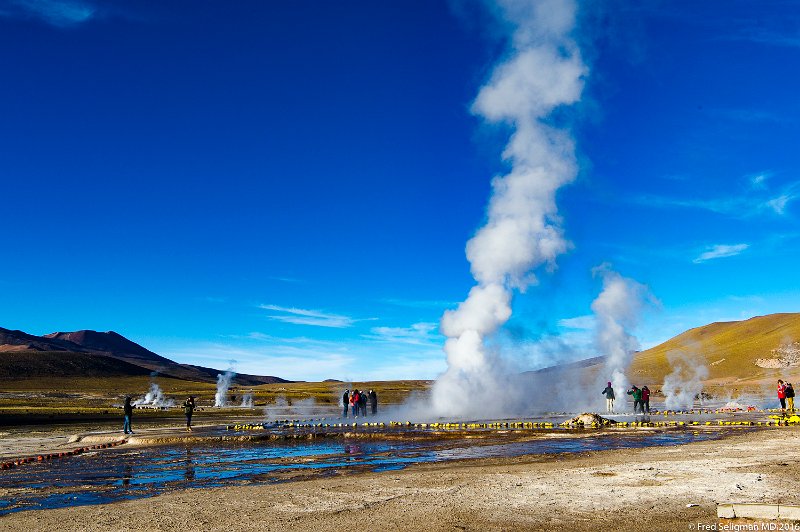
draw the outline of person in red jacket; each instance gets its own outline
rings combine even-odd
[[[777,392],[778,398],[781,405],[781,409],[785,411],[786,407],[786,403],[785,386],[783,381],[779,379],[778,381]]]
[[[350,396],[349,400],[352,412],[353,418],[358,418],[358,413],[360,403],[360,399],[358,391],[354,389]]]
[[[641,398],[643,412],[650,413],[650,404],[649,406],[650,391],[647,386],[643,386],[642,391],[642,400]]]

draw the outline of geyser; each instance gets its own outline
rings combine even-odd
[[[215,407],[223,407],[227,406],[227,395],[232,379],[237,374],[230,369],[223,374],[218,374],[217,381],[217,390],[215,396]]]
[[[445,312],[440,328],[447,338],[444,349],[449,367],[432,388],[432,406],[435,414],[453,416],[506,414],[518,405],[523,393],[502,368],[502,361],[485,340],[510,318],[512,294],[516,290],[523,291],[536,281],[533,270],[544,264],[554,268],[556,257],[570,248],[560,224],[555,198],[558,189],[574,180],[577,173],[573,142],[568,130],[554,126],[553,112],[580,101],[587,70],[573,36],[577,4],[569,0],[548,0],[536,2],[506,0],[498,2],[499,12],[512,29],[509,55],[494,70],[488,83],[482,87],[472,107],[473,112],[488,122],[511,127],[512,133],[502,156],[510,167],[509,173],[493,178],[486,223],[467,244],[466,253],[476,285],[457,309]]]
[[[598,383],[596,387],[600,389],[599,383],[610,380],[618,398],[623,399],[620,403],[624,404],[625,392],[629,385],[625,372],[630,364],[634,353],[639,349],[639,343],[631,331],[636,326],[643,307],[651,296],[647,288],[643,285],[612,270],[607,263],[593,269],[593,275],[602,277],[603,289],[591,306],[595,316],[595,346],[598,352],[605,356],[604,372],[598,376]]]

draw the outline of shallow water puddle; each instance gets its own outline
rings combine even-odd
[[[151,496],[177,489],[212,487],[286,481],[297,475],[304,478],[365,470],[374,471],[398,470],[415,463],[558,453],[569,453],[613,449],[674,445],[722,437],[735,429],[713,431],[679,430],[650,433],[601,434],[578,437],[543,436],[522,441],[503,442],[501,436],[480,444],[468,439],[392,440],[336,439],[307,442],[275,442],[208,444],[115,449],[100,453],[77,456],[64,460],[32,464],[0,473],[0,515],[22,510],[52,508],[104,503]]]

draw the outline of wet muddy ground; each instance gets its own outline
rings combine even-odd
[[[536,454],[573,453],[601,450],[667,446],[721,438],[735,431],[753,430],[743,427],[694,427],[674,430],[617,432],[613,431],[589,431],[579,434],[562,430],[523,433],[519,431],[494,431],[477,437],[464,434],[422,434],[410,431],[402,437],[368,438],[341,435],[337,437],[294,441],[218,442],[201,442],[139,447],[122,447],[87,453],[67,459],[30,464],[0,473],[0,515],[28,509],[41,509],[106,503],[121,500],[147,497],[174,490],[281,482],[369,471],[397,470],[416,463],[433,463],[468,459],[511,457]],[[223,433],[226,427],[218,427],[211,432]]]

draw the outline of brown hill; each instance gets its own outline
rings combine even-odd
[[[186,364],[180,364],[146,349],[113,331],[101,332],[86,330],[71,332],[58,332],[40,336],[35,336],[16,330],[0,328],[0,378],[30,378],[48,370],[50,375],[67,376],[80,367],[86,368],[83,377],[98,377],[148,374],[154,372],[179,379],[202,382],[215,382],[221,370]],[[246,386],[275,383],[291,382],[278,377],[239,374],[233,379],[234,384]],[[95,362],[89,363],[90,358]],[[59,358],[58,353],[63,353]]]
[[[0,327],[0,352],[5,351],[33,350],[42,351],[83,351],[78,345],[68,341],[64,341],[60,339],[53,339],[31,335],[19,330],[11,330]]]
[[[151,373],[148,369],[109,357],[99,356],[95,354],[63,351],[6,351],[0,355],[0,380],[6,380],[26,378],[46,378],[55,376],[73,378],[90,376],[99,377],[113,377],[146,376]]]
[[[724,385],[735,384],[756,389],[779,378],[800,380],[800,313],[782,313],[755,317],[742,321],[718,322],[688,330],[657,346],[635,354],[627,372],[628,378],[635,383],[651,383],[662,384],[666,376],[673,372],[677,365],[705,366],[708,371],[707,384]],[[547,375],[562,372],[583,383],[597,382],[597,375],[603,368],[605,358],[601,356],[548,368],[529,373],[533,375]]]
[[[782,313],[755,317],[741,321],[714,323],[689,330],[661,344],[636,355],[628,371],[629,377],[637,379],[642,378],[660,382],[671,372],[677,358],[683,358],[703,364],[708,370],[708,380],[720,383],[743,382],[764,382],[782,375],[787,376],[800,373],[800,313]]]

